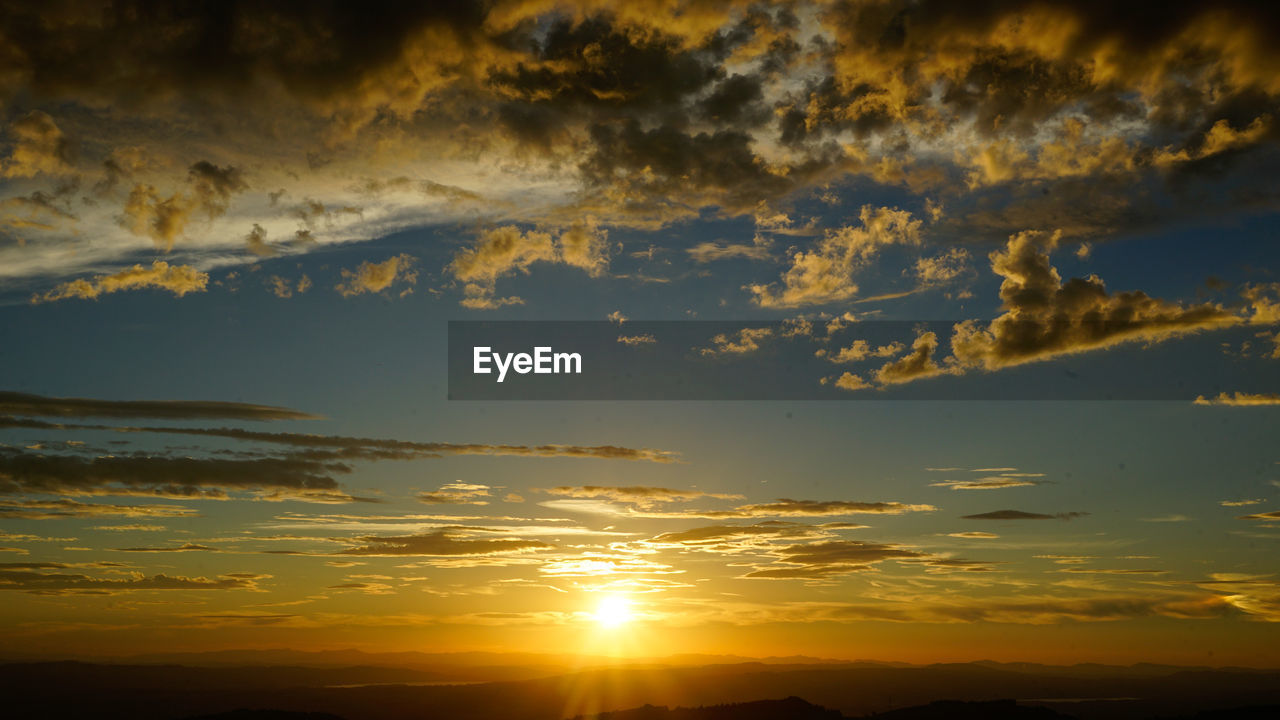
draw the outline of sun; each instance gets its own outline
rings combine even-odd
[[[630,602],[626,597],[618,595],[607,595],[601,598],[593,615],[594,619],[603,628],[617,628],[630,622],[636,618],[632,611]]]

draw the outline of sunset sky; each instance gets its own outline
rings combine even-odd
[[[683,652],[913,661],[1159,662],[1280,667],[1280,184],[1280,11],[1257,2],[1165,3],[1154,11],[1119,2],[525,2],[410,3],[392,10],[353,3],[195,3],[180,10],[146,3],[12,2],[0,12],[0,643],[12,654],[88,656],[235,648],[510,651],[653,657]],[[448,399],[448,321],[597,321],[641,360],[670,339],[642,328],[646,321],[745,321],[750,327],[681,345],[671,358],[727,379],[750,367],[755,401],[477,401]]]

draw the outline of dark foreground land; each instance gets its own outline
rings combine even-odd
[[[1124,667],[1081,665],[1065,667],[986,663],[909,666],[863,663],[737,662],[701,665],[649,663],[579,669],[521,659],[404,654],[393,656],[336,656],[250,653],[172,658],[141,658],[119,663],[28,662],[0,665],[0,684],[9,717],[84,720],[397,720],[566,720],[840,720],[848,717],[881,720],[1112,720],[1127,719],[1245,720],[1280,718],[1280,672],[1231,668],[1187,668],[1147,665]]]

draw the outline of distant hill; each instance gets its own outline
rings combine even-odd
[[[783,699],[687,708],[672,708],[649,705],[633,709],[602,713],[594,716],[590,720],[848,720],[840,712],[815,705],[797,697]],[[1011,699],[986,702],[939,701],[926,705],[899,709],[864,717],[860,720],[1075,720],[1072,716],[1062,714],[1046,708],[1020,705]],[[1224,717],[1220,720],[1236,720]],[[580,717],[574,720],[588,720]]]
[[[971,710],[971,705],[929,706],[939,700],[975,703],[986,720],[999,710],[1018,720],[1071,717],[1081,720],[1146,720],[1152,718],[1183,718],[1219,708],[1280,705],[1280,671],[1162,668],[1152,667],[1109,673],[1100,667],[1077,668],[1075,673],[1033,666],[1004,667],[973,663],[900,668],[876,665],[724,664],[699,667],[613,667],[556,673],[518,681],[439,685],[436,673],[400,668],[341,667],[125,665],[57,662],[0,665],[0,692],[5,695],[7,715],[50,720],[181,720],[252,707],[307,713],[329,713],[347,720],[419,720],[425,716],[461,720],[556,720],[651,705],[680,709],[766,702],[758,708],[765,713],[777,698],[804,698],[806,709],[880,720],[912,720]],[[1276,717],[1248,709],[1203,716],[1200,720],[1228,720]],[[1013,697],[1017,705],[989,705]],[[645,712],[677,712],[657,707]],[[621,714],[608,720],[633,720]]]
[[[789,697],[781,700],[771,700],[690,708],[677,708],[671,709],[649,705],[633,709],[602,713],[594,716],[594,720],[844,720],[843,715],[837,711],[823,708],[796,697]]]
[[[1244,707],[1201,712],[1191,716],[1185,716],[1171,720],[1274,720],[1280,717],[1280,705]]]
[[[867,716],[865,720],[1074,720],[1073,716],[1065,715],[1046,708],[1020,705],[1012,700],[997,700],[999,701],[979,702],[938,701],[927,705],[894,710]]]
[[[243,709],[210,715],[204,715],[186,718],[183,720],[344,720],[337,716],[325,713],[294,712],[275,710],[260,710]]]

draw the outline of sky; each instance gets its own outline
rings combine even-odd
[[[1280,11],[1256,3],[916,2],[526,2],[381,7],[342,3],[6,4],[0,15],[0,634],[12,654],[82,657],[239,648],[546,651],[633,657],[696,653],[911,661],[1153,662],[1280,667],[1280,452],[1280,248],[1275,241],[1280,163]],[[523,383],[471,400],[450,375],[450,322],[524,321],[523,338],[554,331],[654,377],[640,400],[595,375],[589,393],[518,400]]]

